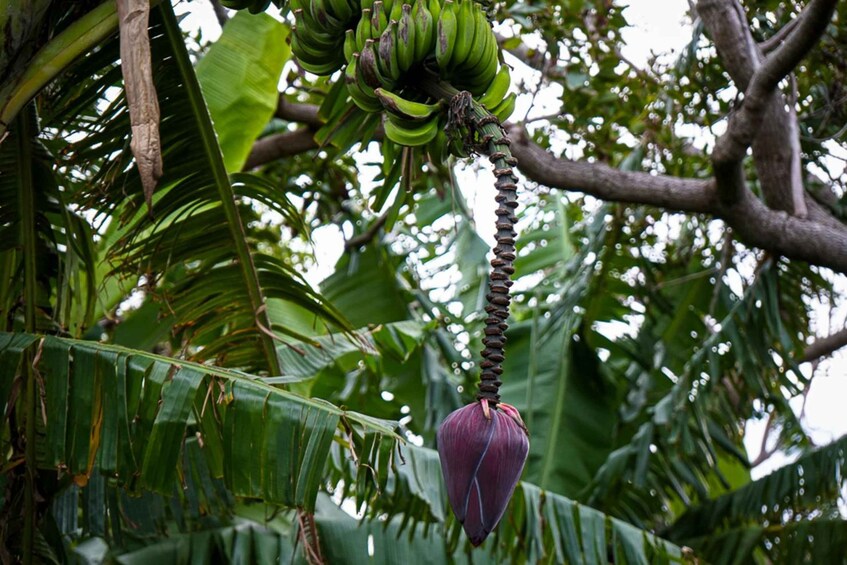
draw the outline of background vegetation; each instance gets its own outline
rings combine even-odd
[[[159,563],[218,562],[436,563],[451,562],[845,562],[847,539],[843,506],[846,438],[816,447],[791,403],[808,392],[819,361],[847,342],[847,331],[823,337],[821,312],[842,307],[847,257],[845,174],[847,6],[836,2],[702,0],[691,5],[694,34],[680,57],[637,68],[620,55],[627,19],[622,1],[501,2],[491,6],[509,63],[530,79],[512,86],[519,92],[560,92],[562,111],[529,124],[509,124],[522,174],[519,251],[502,398],[520,410],[532,436],[525,475],[496,534],[473,551],[447,507],[433,438],[443,416],[474,398],[489,249],[457,184],[456,163],[406,151],[382,140],[377,120],[324,120],[346,96],[338,81],[306,75],[290,58],[287,24],[265,15],[220,11],[224,34],[212,46],[180,26],[169,2],[154,3],[149,26],[164,170],[148,208],[130,148],[130,121],[120,64],[114,3],[35,1],[5,8],[0,63],[0,109],[7,135],[0,145],[0,394],[2,401],[2,561]],[[332,274],[315,289],[302,276],[314,266],[309,232],[332,224],[345,236],[344,251]],[[759,457],[744,450],[745,422],[766,419],[768,440]],[[796,456],[794,463],[754,481],[749,471],[776,449]],[[737,57],[746,40],[760,56]]]

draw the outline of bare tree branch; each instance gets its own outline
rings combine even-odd
[[[817,340],[807,346],[799,362],[812,362],[829,355],[841,348],[847,346],[847,327],[826,337]]]
[[[783,212],[770,209],[746,188],[742,189],[740,198],[732,205],[725,204],[718,199],[714,181],[686,179],[657,175],[621,171],[599,163],[585,163],[556,158],[513,128],[512,150],[519,163],[518,169],[529,178],[552,188],[582,191],[606,200],[654,205],[675,211],[708,213],[726,221],[746,244],[796,259],[847,273],[847,230],[843,226],[835,227],[791,216]]]
[[[721,204],[730,205],[742,198],[746,189],[741,163],[757,135],[761,136],[760,129],[768,114],[785,114],[783,97],[775,92],[779,82],[786,77],[816,43],[831,19],[837,0],[812,0],[803,13],[795,29],[773,53],[759,65],[761,55],[751,38],[742,9],[735,0],[701,0],[698,9],[715,37],[716,45],[727,68],[734,67],[744,72],[755,69],[745,90],[744,102],[739,111],[731,115],[727,132],[718,140],[712,156]],[[797,201],[791,183],[799,177],[790,173],[796,165],[794,151],[788,150],[792,155],[787,163],[789,189],[781,191],[779,208],[791,211]],[[732,41],[724,40],[724,21],[717,25],[715,7],[720,5],[722,13],[732,20],[742,20],[739,26],[733,26],[736,36]],[[785,133],[776,139],[783,145],[788,136],[797,134],[796,124],[792,127],[790,113],[779,120],[787,126]],[[806,211],[794,209],[794,213]]]
[[[638,172],[628,172],[619,170],[602,163],[579,162],[555,157],[531,141],[523,130],[513,125],[509,130],[512,141],[512,150],[519,163],[518,167],[521,172],[534,181],[550,187],[583,192],[605,200],[647,204],[678,211],[698,213],[708,213],[715,209],[717,203],[712,182],[708,180],[695,180]]]
[[[725,220],[746,244],[810,263],[829,267],[847,274],[847,229],[835,220],[830,224],[790,216],[783,212],[770,209],[745,188],[741,199],[732,206],[724,206],[718,199],[714,181],[707,179],[685,179],[663,175],[618,170],[601,163],[579,162],[557,158],[530,140],[520,127],[512,125],[507,127],[513,139],[512,151],[519,160],[519,170],[532,180],[553,188],[581,191],[605,200],[650,205],[681,212],[710,214]],[[277,159],[317,148],[309,127],[293,132],[271,135],[256,142],[244,168],[253,168]],[[277,107],[277,116],[288,121],[297,121],[313,127],[322,124],[317,115],[317,106],[284,102]]]
[[[496,32],[495,34],[499,45],[529,67],[538,71],[550,78],[564,78],[565,74],[563,69],[555,65],[551,65],[546,57],[546,52],[543,50],[532,49],[521,41],[516,47],[505,48],[504,44],[512,39]]]
[[[283,94],[279,94],[277,109],[275,112],[275,116],[286,121],[299,123],[317,128],[321,127],[323,123],[318,116],[318,105],[294,103],[288,101]]]
[[[831,20],[837,4],[839,0],[812,0],[804,10],[795,29],[773,53],[769,55],[762,67],[755,74],[748,89],[751,95],[762,94],[773,91],[779,82],[792,71],[821,38]]]
[[[308,126],[294,131],[271,135],[260,139],[255,142],[243,168],[245,171],[281,158],[297,155],[318,147],[313,138],[315,131]]]
[[[791,20],[777,31],[774,35],[760,43],[759,47],[764,54],[769,53],[781,45],[781,44],[796,26],[800,19]]]

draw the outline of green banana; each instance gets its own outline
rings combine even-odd
[[[499,63],[498,50],[499,48],[492,33],[488,42],[484,47],[485,53],[481,59],[479,64],[474,70],[468,69],[459,76],[457,81],[464,88],[471,92],[475,96],[480,95],[486,91],[493,80],[497,73]]]
[[[417,102],[406,99],[395,93],[382,88],[375,88],[374,93],[377,98],[384,108],[390,113],[400,118],[411,121],[422,121],[431,118],[433,114],[438,113],[442,107],[442,103],[426,104]]]
[[[435,22],[424,0],[416,0],[413,9],[412,14],[415,25],[415,57],[416,61],[421,62],[432,52],[435,42]]]
[[[346,61],[350,61],[354,52],[355,52],[357,47],[356,42],[355,33],[353,29],[348,29],[345,33],[345,37],[343,47],[344,56]]]
[[[356,31],[356,41],[357,49],[360,50],[363,48],[365,40],[371,38],[372,34],[372,25],[371,21],[372,11],[371,9],[363,9]]]
[[[442,7],[440,0],[429,0],[426,2],[426,6],[431,14],[433,19],[434,23],[438,21],[441,13]]]
[[[488,52],[488,42],[493,39],[493,34],[491,30],[490,25],[483,11],[478,5],[474,4],[473,14],[474,28],[472,44],[472,49],[466,60],[462,63],[462,67],[470,70],[475,69],[479,66],[484,57]]]
[[[327,0],[329,5],[330,10],[337,19],[345,23],[350,21],[354,17],[353,7],[345,0]]]
[[[298,64],[305,70],[313,74],[320,76],[326,76],[330,75],[340,68],[344,64],[335,62],[319,63],[310,62],[301,58],[298,58]]]
[[[326,5],[326,0],[310,0],[310,9],[313,20],[319,24],[321,30],[336,31],[343,29],[344,23],[330,13]]]
[[[389,15],[389,20],[394,20],[399,21],[402,15],[402,10],[403,0],[393,0],[390,7],[386,7]]]
[[[384,9],[384,3],[380,0],[378,0],[373,4],[371,20],[371,38],[378,38],[385,30],[388,24],[388,19]]]
[[[412,17],[410,4],[402,4],[402,14],[397,26],[397,44],[398,60],[401,72],[407,72],[415,62],[415,54],[416,50],[415,41],[415,26]]]
[[[378,52],[378,40],[366,40],[366,41],[360,57],[360,65],[363,65],[363,72],[368,83],[375,88],[380,86],[387,89],[392,89],[396,86],[396,82],[389,76],[384,73],[382,69]]]
[[[360,53],[354,53],[352,58],[345,71],[345,83],[349,93],[353,101],[358,107],[367,112],[379,112],[382,108],[381,104],[374,94],[372,88],[365,84],[359,66]]]
[[[365,45],[360,54],[358,61],[358,71],[361,75],[363,80],[366,85],[373,88],[382,86],[381,75],[378,69],[376,52],[373,39],[367,39]]]
[[[515,108],[516,102],[516,93],[511,93],[502,100],[502,102],[489,111],[501,122],[503,122],[511,116]]]
[[[384,130],[387,138],[396,143],[405,146],[414,147],[424,145],[430,142],[438,135],[439,129],[439,120],[437,114],[433,115],[430,119],[423,122],[410,122],[396,117],[389,113],[388,118],[384,123]]]
[[[397,40],[396,35],[397,21],[390,21],[387,28],[380,37],[378,51],[380,69],[384,75],[394,81],[398,80],[401,74],[396,46]]]
[[[292,26],[292,50],[299,59],[305,59],[311,62],[327,62],[337,60],[337,54],[334,50],[334,44],[330,43],[322,43],[323,39],[310,35],[300,26],[296,24]]]
[[[457,20],[455,10],[455,5],[453,0],[446,0],[443,4],[437,28],[437,36],[435,53],[438,66],[444,71],[447,69],[454,53],[457,31]]]
[[[374,0],[361,0],[360,3],[360,11],[366,9],[372,9],[374,2],[375,4]]]
[[[228,8],[235,10],[248,9],[249,12],[253,14],[257,14],[265,11],[270,4],[270,0],[223,0],[222,5]]]
[[[449,63],[452,69],[462,66],[474,50],[474,34],[475,30],[474,13],[475,2],[472,0],[463,0],[458,6],[457,19],[457,32],[452,57]]]
[[[500,69],[483,95],[478,98],[478,102],[488,109],[490,109],[498,105],[505,97],[511,84],[511,79],[508,65],[502,64]]]
[[[305,34],[302,29],[296,24],[292,26],[291,41],[292,52],[296,56],[301,67],[307,71],[319,75],[330,75],[344,64],[343,52],[339,52],[338,46],[330,44],[315,43],[319,40],[324,41],[324,36],[319,37]]]

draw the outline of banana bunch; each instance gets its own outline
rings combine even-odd
[[[436,144],[443,144],[443,136],[437,136],[443,130],[444,118],[443,106],[423,95],[414,82],[426,67],[457,87],[469,91],[499,119],[505,120],[514,108],[515,96],[507,94],[510,83],[509,67],[501,64],[499,47],[484,11],[474,0],[414,0],[412,4],[397,0],[362,0],[361,17],[356,27],[345,32],[343,51],[347,64],[345,82],[351,97],[357,106],[368,112],[386,111],[385,133],[389,139],[401,145],[416,146],[429,144],[438,137]]]
[[[292,52],[297,58],[302,68],[317,75],[329,75],[342,67],[346,61],[343,50],[345,30],[354,25],[360,16],[361,8],[358,0],[289,0],[289,6],[294,16],[295,23],[292,27],[291,42]]]
[[[419,86],[423,74],[435,75],[457,89],[469,91],[474,98],[502,122],[514,109],[515,95],[508,93],[510,82],[509,68],[501,62],[500,49],[483,7],[475,0],[287,0],[294,19],[290,36],[292,51],[304,69],[314,74],[328,76],[345,66],[343,79],[351,99],[361,109],[369,113],[386,112],[385,134],[391,140],[404,146],[439,145],[456,154],[465,153],[457,144],[445,142],[444,127],[446,120],[444,104],[427,95]],[[223,4],[231,8],[262,12],[272,0],[222,0]]]

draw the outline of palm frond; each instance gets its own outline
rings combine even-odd
[[[680,548],[650,532],[527,482],[521,482],[498,528],[482,546],[484,562],[491,561],[533,562],[546,561],[577,563],[646,563],[681,562],[684,554]],[[440,473],[438,453],[430,449],[410,446],[402,449],[402,462],[395,460],[395,472],[388,480],[384,491],[368,500],[369,514],[375,519],[386,516],[397,529],[396,539],[411,538],[434,528],[443,532],[434,539],[448,539],[447,555],[459,556],[470,546],[447,506],[445,489],[441,480],[433,481]]]
[[[772,524],[789,523],[797,519],[829,514],[838,516],[836,504],[847,479],[847,435],[834,442],[811,452],[791,463],[749,484],[688,509],[668,530],[673,539],[684,540],[700,537],[706,533],[719,531],[725,526],[767,520]]]
[[[28,107],[13,124],[4,143],[0,144],[0,251],[3,287],[0,291],[0,309],[5,330],[22,330],[25,277],[25,257],[35,261],[31,284],[36,285],[37,330],[79,335],[91,321],[96,294],[95,253],[91,230],[87,222],[68,207],[68,180],[53,171],[53,156],[40,139],[36,114],[33,107]],[[24,237],[22,225],[32,223],[32,237]]]
[[[76,96],[61,92],[50,102],[51,123],[59,134],[69,129],[86,135],[61,150],[69,156],[68,163],[85,178],[84,191],[75,197],[121,225],[108,258],[117,277],[144,277],[148,300],[157,301],[162,312],[173,316],[173,334],[178,346],[190,342],[190,353],[197,359],[214,359],[216,363],[280,375],[281,371],[273,331],[303,339],[307,338],[270,318],[267,303],[272,300],[290,301],[342,329],[350,328],[341,315],[276,255],[262,252],[262,239],[251,203],[257,201],[280,213],[299,231],[303,228],[298,211],[274,185],[246,173],[229,178],[203,96],[170,4],[164,3],[153,12],[150,29],[154,79],[159,97],[164,169],[150,214],[145,212],[139,178],[128,150],[129,126],[125,97],[111,88],[122,83],[115,69],[117,51],[114,41],[91,55],[69,72],[68,80],[80,79],[89,86],[83,90],[70,89]],[[92,97],[91,90],[99,91],[99,97]]]
[[[374,435],[389,443],[398,437],[384,422],[342,410],[319,399],[308,399],[267,385],[257,378],[240,372],[168,358],[111,345],[46,336],[0,333],[1,389],[8,394],[19,377],[19,367],[26,351],[35,351],[37,376],[43,388],[43,439],[39,448],[40,465],[68,475],[78,484],[86,484],[95,469],[116,478],[121,485],[170,493],[178,476],[180,458],[186,433],[194,432],[200,439],[213,476],[222,477],[233,494],[260,498],[273,503],[312,510],[324,473],[324,466],[336,433],[344,437]],[[378,465],[366,457],[360,463]]]
[[[789,563],[843,563],[847,550],[847,519],[814,519],[770,525],[752,523],[689,540],[698,553],[711,563],[739,565],[754,562]]]

